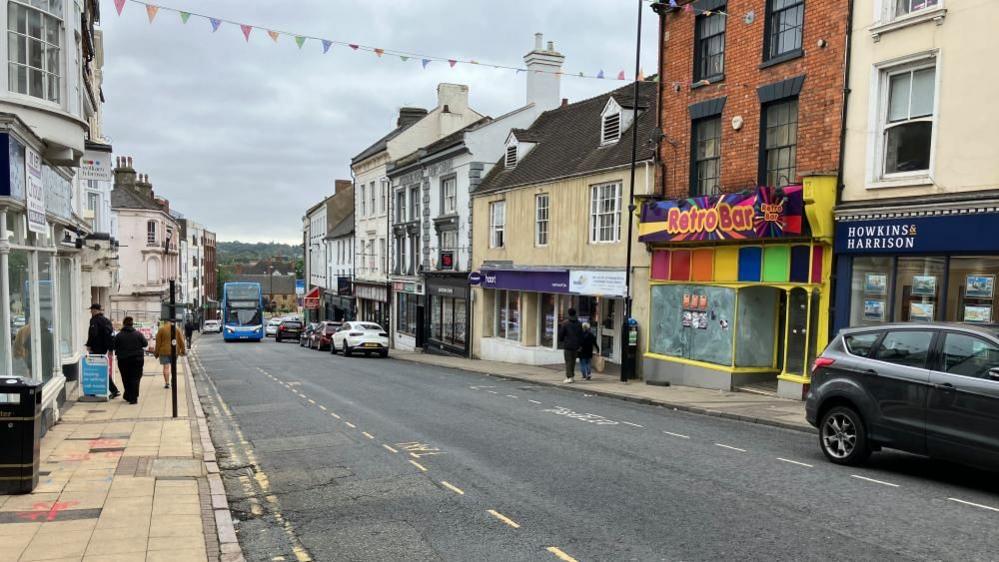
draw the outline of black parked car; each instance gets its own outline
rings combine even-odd
[[[807,420],[820,430],[820,448],[829,460],[838,464],[856,464],[865,460],[872,451],[885,447],[951,460],[982,468],[999,470],[999,326],[949,323],[906,323],[843,330],[814,363],[811,387],[806,400]]]
[[[299,341],[300,347],[304,347],[308,345],[310,341],[312,334],[319,324],[314,322],[305,326],[301,333]]]
[[[303,323],[298,320],[282,320],[278,327],[275,336],[277,343],[287,339],[300,340],[303,329]]]

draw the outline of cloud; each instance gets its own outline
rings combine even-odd
[[[320,41],[308,40],[300,50],[291,36],[282,36],[275,45],[263,29],[254,29],[247,44],[238,26],[226,23],[214,34],[208,20],[193,15],[185,26],[177,14],[162,8],[151,25],[141,5],[129,2],[120,18],[109,5],[103,12],[104,51],[105,134],[111,137],[116,154],[134,156],[137,169],[148,174],[158,194],[169,199],[173,207],[217,232],[221,240],[300,242],[303,211],[331,192],[334,179],[350,178],[349,159],[392,129],[400,106],[434,106],[438,82],[469,84],[471,106],[481,113],[498,116],[524,104],[524,75],[490,68],[434,62],[424,71],[417,57],[406,62],[336,45],[325,55]],[[466,58],[488,63],[519,65],[524,54],[533,47],[533,33],[542,31],[566,57],[565,71],[593,74],[602,69],[611,77],[624,68],[629,76],[634,63],[636,5],[608,0],[578,0],[572,3],[549,0],[460,1],[456,0],[362,0],[277,2],[256,0],[163,0],[170,7],[298,34],[450,58]],[[577,101],[617,87],[620,82],[564,77],[562,95]],[[657,21],[647,7],[643,29],[643,66],[648,75],[655,71]]]

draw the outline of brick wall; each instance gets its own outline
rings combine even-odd
[[[663,186],[667,198],[684,198],[690,194],[691,121],[687,106],[723,96],[727,98],[721,118],[721,188],[723,192],[734,192],[756,185],[758,180],[761,109],[757,87],[802,75],[806,76],[799,97],[797,151],[797,178],[809,174],[835,174],[839,166],[839,151],[844,88],[843,83],[848,13],[847,2],[840,0],[805,0],[802,46],[805,55],[761,70],[763,59],[766,0],[731,0],[722,9],[727,13],[724,79],[715,84],[693,88],[695,14],[677,10],[665,14],[664,55],[661,68],[663,128],[667,140],[661,144],[665,168]],[[732,119],[739,115],[745,120],[740,130],[733,130]],[[750,12],[754,15],[751,23],[746,23]]]

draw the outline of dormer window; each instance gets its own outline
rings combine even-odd
[[[621,138],[621,113],[619,112],[608,114],[603,116],[601,140],[601,144],[608,144],[615,143]]]
[[[506,147],[505,166],[507,168],[513,168],[516,166],[518,157],[518,149],[517,144],[512,144]]]

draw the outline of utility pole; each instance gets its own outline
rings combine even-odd
[[[633,100],[632,141],[632,148],[630,170],[626,266],[626,290],[625,313],[622,330],[622,360],[620,380],[626,382],[635,375],[637,358],[629,358],[629,333],[632,316],[632,309],[633,301],[631,289],[632,265],[632,237],[635,208],[635,184],[638,149],[639,107],[641,59],[642,13],[645,4],[644,0],[638,0],[638,9]],[[637,354],[637,349],[633,352]]]

